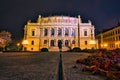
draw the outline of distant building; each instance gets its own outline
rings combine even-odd
[[[82,49],[86,49],[97,48],[97,46],[95,42],[95,35],[94,31],[95,29],[90,20],[89,19],[88,23],[82,23],[80,16],[76,17],[62,16],[57,16],[43,17],[39,16],[37,22],[34,22],[28,21],[24,28],[24,40],[25,40],[23,44],[24,50],[31,51],[38,51],[43,48],[48,48],[49,51],[59,51],[58,44],[59,41],[62,41],[62,51],[66,51],[70,49],[70,48],[72,49],[76,47],[78,47]]]
[[[116,26],[118,27],[114,27],[105,31],[102,32],[97,35],[96,34],[96,38],[98,39],[98,47],[100,48],[104,48],[109,50],[113,50],[119,48],[120,48],[120,26]]]

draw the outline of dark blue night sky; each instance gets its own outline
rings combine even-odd
[[[85,21],[90,19],[92,22],[94,26],[95,24],[96,31],[104,29],[113,27],[117,24],[120,17],[120,0],[0,0],[0,31],[5,30],[6,30],[12,33],[14,39],[15,38],[22,38],[23,36],[23,30],[24,26],[28,20],[30,20],[34,21],[37,19],[38,15],[46,16],[57,15],[62,15],[73,16],[81,15],[82,20]]]

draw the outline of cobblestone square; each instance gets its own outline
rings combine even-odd
[[[0,80],[59,80],[58,78],[59,62],[60,54],[55,52],[39,52],[35,53],[27,52],[20,52],[12,53],[8,52],[10,53],[0,53]],[[63,74],[64,80],[104,80],[106,79],[102,76],[96,75],[92,75],[88,72],[82,72],[82,71],[78,69],[74,69],[73,66],[75,65],[80,66],[75,63],[76,59],[77,59],[81,57],[82,58],[86,57],[90,54],[82,53],[72,53],[64,52],[66,53],[61,53],[62,55],[62,64]]]
[[[58,68],[59,54],[53,53],[26,53],[20,52],[22,53],[4,53],[0,54],[0,80],[57,80],[58,76],[57,73],[58,75]]]

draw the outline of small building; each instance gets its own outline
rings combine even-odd
[[[38,51],[42,49],[43,48],[48,48],[49,51],[59,51],[58,44],[59,41],[62,41],[62,51],[66,51],[73,48],[78,47],[82,49],[88,49],[97,48],[95,40],[95,35],[94,31],[95,29],[90,20],[89,19],[87,23],[82,23],[80,16],[78,14],[78,17],[62,16],[55,16],[45,17],[41,17],[41,15],[40,14],[36,22],[34,22],[28,21],[24,28],[24,39],[26,43],[23,43],[24,50],[31,51]],[[91,42],[92,40],[92,44]]]
[[[98,48],[103,48],[109,50],[113,50],[119,48],[120,48],[120,26],[116,26],[116,27],[111,28],[100,33],[96,35],[96,37],[98,40]]]

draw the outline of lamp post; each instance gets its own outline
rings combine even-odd
[[[96,41],[94,40],[90,40],[89,44],[93,45],[95,46],[91,48],[97,49],[96,48],[95,44],[96,46]]]
[[[17,48],[19,52],[20,49],[20,43],[17,43]]]
[[[39,46],[39,52],[41,48],[41,40],[42,32],[42,28],[39,28],[40,31],[39,36],[39,44],[38,48]]]
[[[23,40],[22,45],[23,43],[23,51],[26,51],[27,49],[28,40]]]

